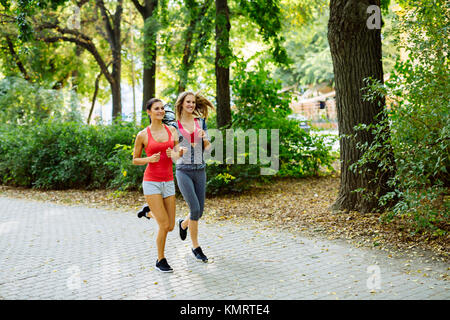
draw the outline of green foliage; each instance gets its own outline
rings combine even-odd
[[[400,42],[408,55],[408,59],[397,61],[390,78],[384,85],[371,81],[365,99],[373,99],[380,94],[391,100],[390,108],[384,111],[384,120],[377,125],[359,126],[359,130],[369,130],[376,138],[371,145],[358,146],[366,153],[354,167],[355,171],[368,163],[377,163],[380,170],[395,169],[395,176],[387,183],[394,190],[378,200],[382,205],[396,199],[396,203],[386,215],[387,219],[398,216],[409,218],[416,224],[417,230],[431,230],[437,234],[448,231],[449,207],[448,193],[450,185],[449,173],[450,167],[450,134],[450,101],[448,43],[447,39],[449,22],[448,5],[443,1],[422,0],[418,3],[414,1],[403,1],[405,10],[396,23],[395,28],[405,38]]]
[[[330,51],[328,43],[327,34],[328,10],[320,11],[314,10],[310,19],[306,24],[296,28],[287,27],[286,33],[286,47],[289,58],[292,60],[292,66],[286,67],[278,68],[275,74],[276,78],[282,79],[285,85],[307,85],[321,83],[326,83],[332,86],[334,79],[333,68]]]
[[[134,143],[134,139],[130,144],[116,144],[111,154],[111,158],[103,164],[108,165],[108,169],[112,171],[112,179],[108,182],[107,187],[123,191],[130,190],[140,190],[144,172],[146,166],[138,166],[133,164],[131,160],[133,156],[132,144]],[[133,138],[135,138],[134,134]]]
[[[0,75],[7,77],[23,77],[33,84],[42,88],[53,89],[73,90],[76,95],[75,100],[83,100],[83,98],[92,98],[95,80],[100,71],[98,65],[93,56],[84,50],[72,43],[61,41],[54,43],[46,43],[34,39],[35,28],[42,23],[55,22],[56,17],[60,22],[61,27],[71,28],[69,21],[74,15],[73,10],[74,4],[64,7],[54,8],[67,0],[55,1],[40,1],[38,5],[33,1],[27,1],[15,2],[7,9],[0,7],[0,18],[2,25],[0,32]],[[101,57],[110,55],[107,46],[107,40],[100,36],[93,23],[98,17],[94,7],[88,3],[83,6],[79,17],[82,24],[83,33],[93,38]],[[110,91],[106,78],[101,76],[99,90],[97,96],[97,102],[106,103],[110,96]],[[27,35],[16,25],[19,14],[23,16],[30,29]],[[23,65],[23,70],[19,71],[18,64]],[[11,53],[10,44],[16,56]],[[24,69],[26,75],[22,74]],[[22,8],[22,4],[26,9]]]
[[[279,0],[258,0],[250,1],[240,0],[239,3],[240,8],[244,14],[248,15],[259,27],[259,31],[266,43],[270,43],[274,61],[279,64],[286,64],[289,62],[286,50],[282,45],[284,39],[281,35],[283,16],[282,18]]]
[[[186,90],[197,91],[213,91],[215,87],[214,66],[215,48],[213,39],[214,35],[214,30],[215,8],[214,1],[208,0],[190,0],[186,3],[180,0],[171,2],[164,18],[163,27],[158,34],[159,39],[158,44],[158,55],[161,60],[163,72],[158,75],[157,84],[161,88],[159,96],[165,99],[169,99],[175,101],[178,95],[178,90],[180,82],[185,86]],[[185,55],[189,57],[187,65],[182,62]],[[204,12],[203,16],[198,13]]]
[[[46,121],[39,124],[17,126],[4,124],[0,125],[0,183],[21,186],[50,189],[87,188],[87,189],[117,186],[117,176],[122,175],[126,165],[111,164],[112,161],[131,162],[131,156],[126,160],[116,146],[129,144],[138,129],[129,123],[119,123],[108,126],[89,126],[74,122],[61,123],[54,121]]]
[[[331,163],[334,158],[330,154],[333,141],[325,142],[326,136],[311,136],[298,126],[298,122],[287,118],[292,111],[289,106],[292,99],[289,91],[281,92],[282,86],[281,82],[270,78],[268,72],[264,67],[264,62],[260,62],[255,71],[246,71],[247,62],[240,62],[235,69],[235,77],[232,82],[233,90],[236,94],[236,102],[237,111],[233,115],[233,127],[246,129],[250,128],[257,129],[279,129],[280,142],[280,170],[277,176],[291,176],[300,177],[318,174],[320,165],[332,170]]]
[[[288,66],[279,67],[275,70],[274,77],[283,81],[284,86],[302,86],[302,87],[324,83],[333,87],[334,79],[333,65],[327,37],[328,29],[329,9],[323,4],[328,1],[316,0],[315,6],[306,6],[304,9],[305,13],[301,16],[294,17],[302,22],[300,25],[293,23],[296,21],[289,21],[285,23],[282,33],[286,39],[285,44],[288,56],[292,63]],[[383,70],[387,73],[391,71],[395,62],[395,59],[398,54],[392,32],[392,24],[395,14],[387,10],[383,10],[383,37],[382,41],[383,47]]]
[[[76,100],[76,96],[73,92],[49,89],[30,83],[23,79],[18,77],[8,77],[0,80],[0,122],[10,124],[29,124],[41,121],[50,118],[62,121],[81,121],[80,111]],[[72,102],[69,106],[65,106],[64,99],[64,95],[68,96]]]
[[[282,88],[281,83],[270,78],[270,73],[265,67],[266,61],[259,61],[255,71],[251,71],[247,70],[248,61],[238,60],[234,69],[233,68],[234,77],[231,83],[234,96],[234,100],[237,110],[233,115],[233,127],[239,127],[245,130],[249,128],[272,128],[271,124],[274,119],[285,118],[292,112],[290,108],[290,92],[278,93]]]
[[[261,180],[260,171],[259,166],[247,164],[235,164],[231,165],[223,164],[208,163],[207,168],[207,194],[216,195],[232,193],[239,193],[249,189],[252,187],[252,182]]]
[[[232,116],[232,127],[237,133],[240,128],[244,131],[254,128],[258,142],[261,134],[260,129],[267,129],[269,134],[267,150],[271,150],[270,129],[279,129],[279,170],[274,176],[261,175],[261,167],[268,167],[268,165],[262,165],[259,156],[259,145],[255,150],[258,155],[256,164],[249,164],[253,155],[247,146],[243,155],[237,153],[237,140],[240,135],[235,133],[234,141],[235,153],[234,165],[212,163],[207,166],[208,182],[208,192],[214,194],[225,191],[233,191],[238,192],[250,187],[256,182],[270,181],[272,177],[302,177],[318,175],[320,168],[325,168],[332,172],[331,162],[336,158],[331,154],[331,148],[333,141],[325,142],[326,136],[311,136],[298,126],[298,122],[286,118],[291,112],[290,106],[291,97],[288,92],[280,93],[281,83],[270,78],[269,73],[264,67],[265,62],[259,62],[255,70],[246,70],[247,62],[239,60],[234,70],[234,78],[232,82],[233,97],[236,108]],[[238,156],[243,156],[246,164],[237,164]]]
[[[1,3],[3,7],[6,12],[14,14],[17,26],[19,27],[20,32],[18,38],[22,41],[28,41],[32,39],[34,35],[34,32],[28,18],[36,14],[38,11],[49,7],[54,10],[59,6],[68,1],[66,0],[26,0],[14,1],[2,0]]]

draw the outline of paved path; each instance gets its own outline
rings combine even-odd
[[[164,275],[155,269],[156,251],[155,239],[157,227],[153,220],[137,219],[134,212],[124,213],[81,207],[70,207],[53,204],[0,197],[0,299],[231,299],[400,299],[450,299],[449,283],[436,277],[406,274],[402,269],[403,261],[387,258],[387,252],[358,248],[340,242],[309,239],[274,229],[261,229],[256,225],[244,226],[228,221],[221,223],[207,223],[203,220],[200,225],[202,246],[211,263],[204,264],[191,259],[189,238],[182,243],[175,229],[167,238],[166,257],[176,272]]]

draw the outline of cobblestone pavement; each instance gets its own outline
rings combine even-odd
[[[407,274],[402,267],[406,261],[387,257],[387,253],[379,250],[356,248],[343,242],[312,239],[271,228],[263,228],[257,224],[243,225],[230,221],[211,223],[200,221],[200,242],[205,253],[211,259],[208,264],[195,261],[190,250],[189,236],[184,242],[179,239],[177,228],[169,234],[166,245],[166,258],[175,271],[171,274],[161,273],[155,269],[157,225],[155,221],[137,218],[134,212],[125,213],[0,197],[0,299],[186,299],[190,300],[207,299],[254,299],[258,300],[307,299],[449,299],[450,295],[448,282],[435,275]],[[447,265],[421,265],[424,271],[431,268],[438,272],[447,272]]]

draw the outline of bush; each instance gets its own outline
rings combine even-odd
[[[381,205],[391,202],[395,203],[385,216],[388,221],[395,216],[409,218],[416,226],[416,231],[431,230],[438,235],[449,231],[448,215],[450,204],[448,200],[450,160],[448,156],[450,152],[449,138],[450,134],[450,94],[448,80],[449,61],[444,52],[448,52],[447,29],[449,21],[444,1],[434,1],[424,0],[419,2],[405,1],[405,15],[399,18],[396,25],[397,32],[407,36],[403,45],[410,57],[405,61],[398,60],[388,81],[384,84],[370,82],[366,98],[371,99],[377,95],[383,95],[391,101],[390,108],[384,111],[384,120],[379,125],[359,126],[358,130],[369,130],[376,137],[372,145],[358,146],[366,153],[354,167],[354,171],[369,162],[376,163],[380,170],[395,170],[395,176],[387,183],[394,190],[379,199]]]
[[[85,125],[77,121],[64,122],[58,117],[52,115],[40,118],[25,117],[20,121],[7,122],[0,125],[0,183],[21,186],[45,189],[92,188],[113,188],[121,190],[140,190],[144,167],[132,165],[132,148],[135,136],[141,128],[125,122],[107,126],[99,125]],[[249,164],[251,156],[248,144],[243,154],[237,155],[238,132],[234,138],[234,164],[208,163],[207,168],[207,194],[239,192],[251,187],[254,182],[268,182],[275,176],[280,177],[302,177],[318,174],[320,166],[324,166],[330,169],[333,158],[330,154],[331,144],[323,142],[325,137],[312,137],[300,128],[297,122],[286,118],[291,111],[289,107],[291,99],[288,93],[279,93],[281,83],[271,80],[268,73],[260,63],[256,71],[247,72],[243,63],[238,63],[232,84],[236,109],[233,113],[232,129],[255,129],[258,141],[260,133],[257,129],[279,129],[279,169],[275,175],[261,175],[261,167],[269,167],[262,164],[259,158],[259,145],[256,150],[258,163]],[[213,130],[216,126],[214,114],[208,121],[208,128]],[[237,164],[237,156],[243,156],[246,164]],[[271,150],[271,141],[269,133],[267,150]],[[12,115],[5,113],[5,118]],[[15,96],[10,91],[9,96]]]
[[[111,186],[118,186],[118,182],[112,182],[119,174],[123,175],[124,164],[112,166],[111,162],[131,163],[131,155],[127,160],[119,155],[116,145],[130,144],[138,128],[129,123],[120,123],[109,126],[89,126],[76,122],[61,123],[54,121],[48,121],[40,124],[17,126],[3,124],[0,128],[0,180],[1,184],[49,189],[85,188],[90,189]]]
[[[134,140],[133,140],[132,144],[124,145],[118,144],[114,147],[111,158],[107,161],[105,163],[113,173],[113,178],[108,183],[108,187],[123,191],[128,190],[141,190],[142,188],[141,184],[146,166],[137,166],[132,163],[133,148]],[[133,138],[135,138],[134,134]]]
[[[233,90],[236,95],[236,111],[233,115],[233,127],[245,129],[279,129],[279,137],[280,171],[276,174],[281,177],[291,176],[296,177],[304,177],[318,174],[320,165],[332,170],[331,165],[335,158],[331,154],[332,145],[333,141],[325,142],[326,136],[311,136],[298,126],[298,122],[286,117],[293,112],[290,107],[291,97],[289,92],[281,92],[282,87],[281,82],[271,79],[268,71],[264,69],[264,63],[260,62],[255,71],[246,71],[246,63],[242,62],[237,65],[235,78],[232,82]]]
[[[21,125],[26,124],[30,124],[48,119],[54,119],[60,121],[81,121],[81,116],[78,103],[75,92],[50,89],[29,82],[19,77],[14,77],[10,76],[0,80],[0,123],[15,124]],[[64,99],[64,95],[71,101],[69,106],[65,106]]]
[[[234,145],[234,164],[224,164],[212,163],[207,166],[208,183],[207,188],[208,193],[215,194],[226,192],[239,192],[251,187],[254,182],[268,182],[274,177],[303,177],[317,175],[321,166],[333,171],[331,164],[335,158],[331,155],[332,141],[325,142],[326,136],[311,136],[298,126],[298,122],[286,118],[292,112],[290,108],[291,97],[288,92],[280,93],[281,83],[271,79],[269,73],[264,67],[263,62],[258,63],[255,71],[246,71],[246,62],[238,61],[234,71],[234,78],[232,82],[233,99],[236,107],[232,114],[232,122],[231,129],[235,130]],[[243,155],[238,155],[236,146],[240,128],[244,131],[254,129],[256,133],[256,138],[259,142],[260,129],[267,129],[268,136],[266,141],[268,141],[267,150],[271,150],[270,129],[279,129],[279,170],[273,175],[261,175],[260,168],[269,166],[262,164],[259,158],[259,145],[254,150],[257,154],[257,164],[248,164],[251,156],[248,139],[246,143],[246,149]],[[215,128],[215,119],[211,118],[208,122],[208,129]],[[246,164],[236,164],[237,156],[243,156]],[[224,140],[224,156],[225,154],[225,139]],[[225,130],[221,135],[225,137]]]

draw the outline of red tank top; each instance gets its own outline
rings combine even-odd
[[[194,131],[191,133],[184,129],[180,121],[178,119],[177,121],[180,133],[187,139],[192,143],[196,142],[197,132],[200,127],[197,121],[197,118],[194,118]]]
[[[144,175],[143,180],[146,181],[165,182],[173,180],[173,164],[172,160],[167,156],[166,151],[169,147],[173,149],[174,145],[174,141],[172,139],[172,135],[170,131],[165,124],[164,126],[168,134],[168,140],[164,142],[159,142],[154,140],[151,134],[150,127],[147,127],[148,139],[148,144],[145,150],[148,157],[156,153],[161,152],[159,161],[152,163],[148,163]]]

